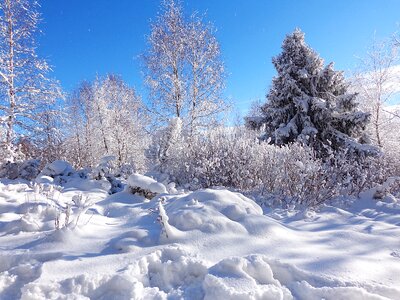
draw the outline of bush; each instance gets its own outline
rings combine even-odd
[[[3,163],[0,167],[0,178],[6,178],[14,180],[18,178],[23,179],[30,181],[34,180],[38,175],[40,171],[39,167],[40,165],[40,160],[26,160],[26,161],[11,163],[13,162],[9,162]]]
[[[190,189],[195,189],[216,186],[223,186],[238,189],[244,192],[257,193],[265,198],[271,198],[283,206],[296,205],[315,206],[340,195],[357,195],[360,191],[382,183],[389,175],[385,157],[367,157],[355,160],[345,152],[331,154],[330,159],[324,161],[318,158],[313,149],[296,143],[283,146],[276,146],[257,140],[257,133],[240,128],[236,129],[221,128],[193,137],[185,142],[185,146],[176,147],[172,152],[170,148],[168,159],[163,162],[163,168],[173,181]]]

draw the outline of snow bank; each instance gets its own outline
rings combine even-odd
[[[315,212],[287,215],[274,213],[278,220],[264,215],[261,208],[253,201],[241,194],[222,189],[206,189],[184,194],[161,194],[145,202],[141,196],[132,194],[127,191],[108,196],[106,192],[91,185],[91,181],[76,178],[54,198],[61,207],[73,199],[74,205],[69,221],[73,221],[79,207],[84,209],[78,226],[54,230],[54,219],[57,214],[56,207],[48,205],[48,197],[37,193],[26,184],[0,183],[0,299],[303,299],[400,299],[400,267],[398,239],[400,233],[399,200],[393,197],[379,201],[365,199],[348,204],[348,210],[326,206]],[[156,182],[139,176],[132,182],[142,184],[138,178],[149,184]]]
[[[273,272],[265,257],[256,255],[244,258],[236,257],[225,259],[220,262],[210,269],[203,283],[203,288],[205,292],[205,299],[266,299],[294,299],[289,289],[281,284],[274,276]]]
[[[225,234],[236,233],[248,233],[245,222],[246,218],[256,215],[262,215],[262,209],[253,201],[240,194],[231,192],[226,190],[218,190],[206,189],[191,193],[186,196],[171,197],[165,206],[167,214],[169,217],[169,223],[182,231],[197,230],[210,233],[215,232],[224,232]]]
[[[210,267],[206,267],[206,262],[192,255],[179,247],[167,247],[144,256],[130,263],[124,268],[114,273],[105,273],[101,274],[87,273],[58,281],[52,280],[46,283],[41,283],[40,279],[26,284],[21,288],[21,299],[189,299],[193,300],[202,299],[220,299],[271,300],[280,299],[284,300],[295,299],[352,299],[356,300],[373,299],[389,299],[379,295],[379,291],[394,299],[400,294],[393,289],[365,286],[352,286],[345,282],[335,281],[303,272],[290,265],[272,261],[264,255],[255,255],[227,258]],[[1,296],[1,284],[12,284],[20,279],[4,273],[0,276],[0,294]],[[32,274],[27,278],[34,279],[38,278]],[[41,268],[40,264],[35,268]]]

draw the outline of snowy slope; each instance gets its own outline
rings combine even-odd
[[[275,210],[264,215],[262,210],[256,203],[242,195],[225,190],[208,189],[185,194],[164,194],[151,200],[125,192],[108,196],[100,182],[76,180],[60,192],[46,193],[23,183],[7,182],[0,183],[0,299],[181,299],[335,299],[400,299],[400,205],[395,198],[387,198],[382,203],[366,199],[358,200],[343,209],[326,206],[318,212],[309,211],[300,213]],[[81,194],[80,198],[93,205],[77,219],[78,208],[72,206],[67,229],[54,230],[54,220],[57,215],[56,201],[63,207]],[[62,225],[65,220],[65,214],[59,219]]]

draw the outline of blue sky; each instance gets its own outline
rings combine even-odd
[[[400,0],[330,0],[195,0],[187,0],[183,2],[185,12],[189,14],[195,11],[206,14],[206,20],[211,21],[217,29],[217,34],[228,73],[226,95],[235,103],[239,112],[244,113],[253,99],[263,99],[275,72],[270,59],[280,52],[280,46],[286,34],[299,27],[306,33],[306,40],[327,62],[334,61],[336,68],[347,71],[353,69],[358,62],[356,57],[364,54],[376,31],[377,38],[390,36],[399,28],[400,14]],[[150,20],[154,19],[159,9],[160,0],[40,0],[43,21],[40,27],[43,32],[39,39],[39,54],[48,59],[54,70],[54,76],[59,80],[66,91],[71,91],[83,79],[92,80],[96,74],[102,75],[111,72],[119,74],[141,94],[146,98],[146,90],[144,86],[139,55],[146,49],[146,37],[150,29]]]

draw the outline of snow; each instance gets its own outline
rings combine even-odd
[[[147,190],[153,193],[159,194],[163,193],[167,193],[167,189],[166,188],[163,184],[158,182],[150,177],[136,173],[131,175],[130,175],[128,179],[128,185],[133,188],[138,187],[144,190]]]
[[[244,195],[221,188],[200,190],[188,193],[167,194],[164,186],[148,177],[135,174],[129,180],[129,185],[156,190],[159,195],[149,200],[126,191],[110,195],[100,181],[72,178],[63,189],[54,187],[52,191],[11,180],[0,182],[0,299],[262,299],[400,299],[400,200],[390,195],[377,202],[371,198],[372,193],[365,193],[361,199],[343,199],[317,210],[298,211],[262,208]],[[56,215],[61,214],[59,223],[64,224],[66,205],[71,207],[69,222],[58,230],[54,230]],[[50,180],[45,185],[51,186]]]
[[[47,165],[46,166],[43,170],[40,175],[53,177],[63,175],[67,175],[73,171],[72,167],[68,162],[60,160],[57,160]]]

